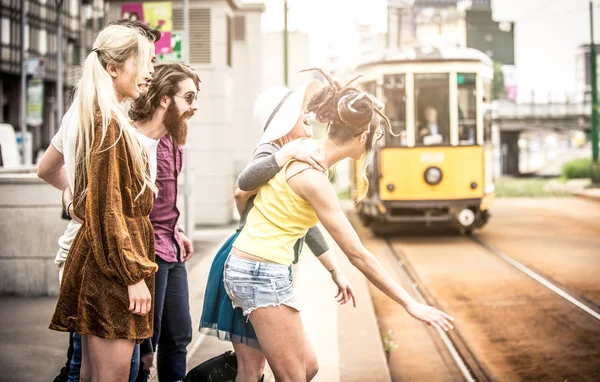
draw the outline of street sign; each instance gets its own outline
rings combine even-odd
[[[27,83],[27,96],[26,111],[27,109],[26,121],[27,125],[34,126],[41,126],[43,122],[43,109],[44,95],[43,80],[35,78],[37,79],[30,79]]]
[[[27,71],[27,75],[36,78],[43,78],[45,75],[45,65],[44,60],[45,59],[37,57],[39,58],[32,58],[28,59],[26,63]]]

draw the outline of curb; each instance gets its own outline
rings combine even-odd
[[[578,196],[577,197],[596,202],[600,202],[600,189],[591,189],[589,190],[577,191],[572,194],[576,196]]]

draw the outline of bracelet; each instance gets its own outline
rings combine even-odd
[[[68,217],[72,219],[72,218],[70,214],[70,209],[73,203],[73,201],[71,201],[67,206],[66,212],[68,216]]]
[[[185,234],[185,232],[182,228],[178,227],[178,232],[181,233]]]

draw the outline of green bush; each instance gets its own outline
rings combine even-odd
[[[563,164],[561,171],[562,177],[567,179],[586,178],[591,178],[591,159],[587,158],[582,158],[570,161]]]

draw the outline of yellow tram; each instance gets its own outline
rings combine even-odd
[[[385,111],[397,136],[386,135],[378,144],[375,156],[367,171],[369,182],[368,189],[357,173],[361,165],[360,161],[351,164],[351,191],[353,198],[367,194],[357,205],[359,216],[366,222],[374,222],[374,228],[399,224],[453,224],[467,233],[486,224],[489,218],[489,209],[494,199],[495,153],[499,139],[493,123],[490,103],[493,66],[489,57],[481,52],[470,48],[452,48],[444,49],[416,47],[386,55],[383,59],[362,64],[357,67],[357,74],[361,74],[359,85],[385,102]]]

